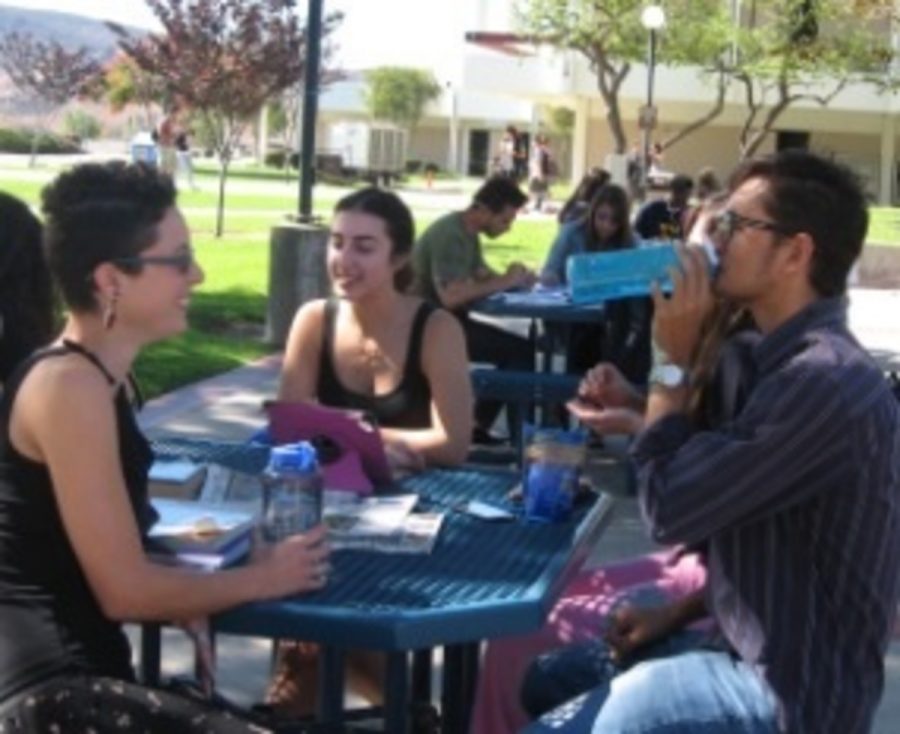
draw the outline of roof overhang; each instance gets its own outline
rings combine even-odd
[[[475,31],[465,33],[465,41],[509,56],[520,57],[534,56],[536,52],[535,44],[532,38],[514,33],[488,32]]]

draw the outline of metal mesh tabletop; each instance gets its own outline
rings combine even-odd
[[[529,294],[515,293],[511,294],[501,293],[477,301],[472,307],[473,311],[487,315],[496,316],[537,319],[550,322],[567,323],[592,323],[600,320],[604,312],[602,304],[582,305],[563,300],[551,301],[538,297],[529,298]]]
[[[463,468],[450,470],[433,470],[399,481],[391,491],[418,493],[418,510],[445,512],[444,524],[433,552],[427,555],[402,555],[346,550],[332,553],[333,569],[328,587],[318,592],[284,600],[247,605],[218,617],[217,628],[227,632],[314,640],[350,647],[354,645],[382,649],[410,649],[523,632],[539,626],[562,583],[580,564],[607,517],[611,502],[602,496],[580,508],[571,522],[554,524],[530,524],[520,519],[495,524],[459,513],[454,508],[472,498],[508,507],[506,495],[520,477],[506,470]],[[164,441],[155,445],[166,454],[185,456],[198,461],[216,461],[240,470],[264,466],[266,449],[238,444],[188,441]]]

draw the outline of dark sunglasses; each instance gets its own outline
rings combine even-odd
[[[730,241],[734,234],[742,229],[754,229],[771,232],[782,235],[794,234],[776,223],[744,216],[730,209],[725,209],[713,216],[710,235],[726,242]]]
[[[343,447],[333,439],[321,433],[311,437],[308,441],[316,451],[318,460],[321,466],[325,466],[329,465],[340,459],[343,454]]]
[[[115,264],[139,269],[146,265],[158,265],[172,268],[183,275],[187,275],[190,271],[191,267],[196,263],[193,251],[188,251],[177,255],[163,256],[138,256],[119,258],[112,261]]]

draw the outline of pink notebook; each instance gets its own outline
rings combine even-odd
[[[390,484],[392,477],[382,441],[376,426],[367,420],[360,412],[327,407],[309,402],[272,401],[265,404],[272,436],[277,444],[303,440],[312,442],[317,448],[326,489],[338,489],[369,495],[376,487]]]

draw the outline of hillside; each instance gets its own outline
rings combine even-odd
[[[0,36],[14,31],[31,34],[38,38],[56,40],[69,48],[84,46],[94,50],[98,59],[106,60],[115,52],[115,35],[106,27],[102,21],[74,14],[44,10],[34,10],[0,4]],[[141,29],[132,28],[128,29],[136,34],[144,33]]]

